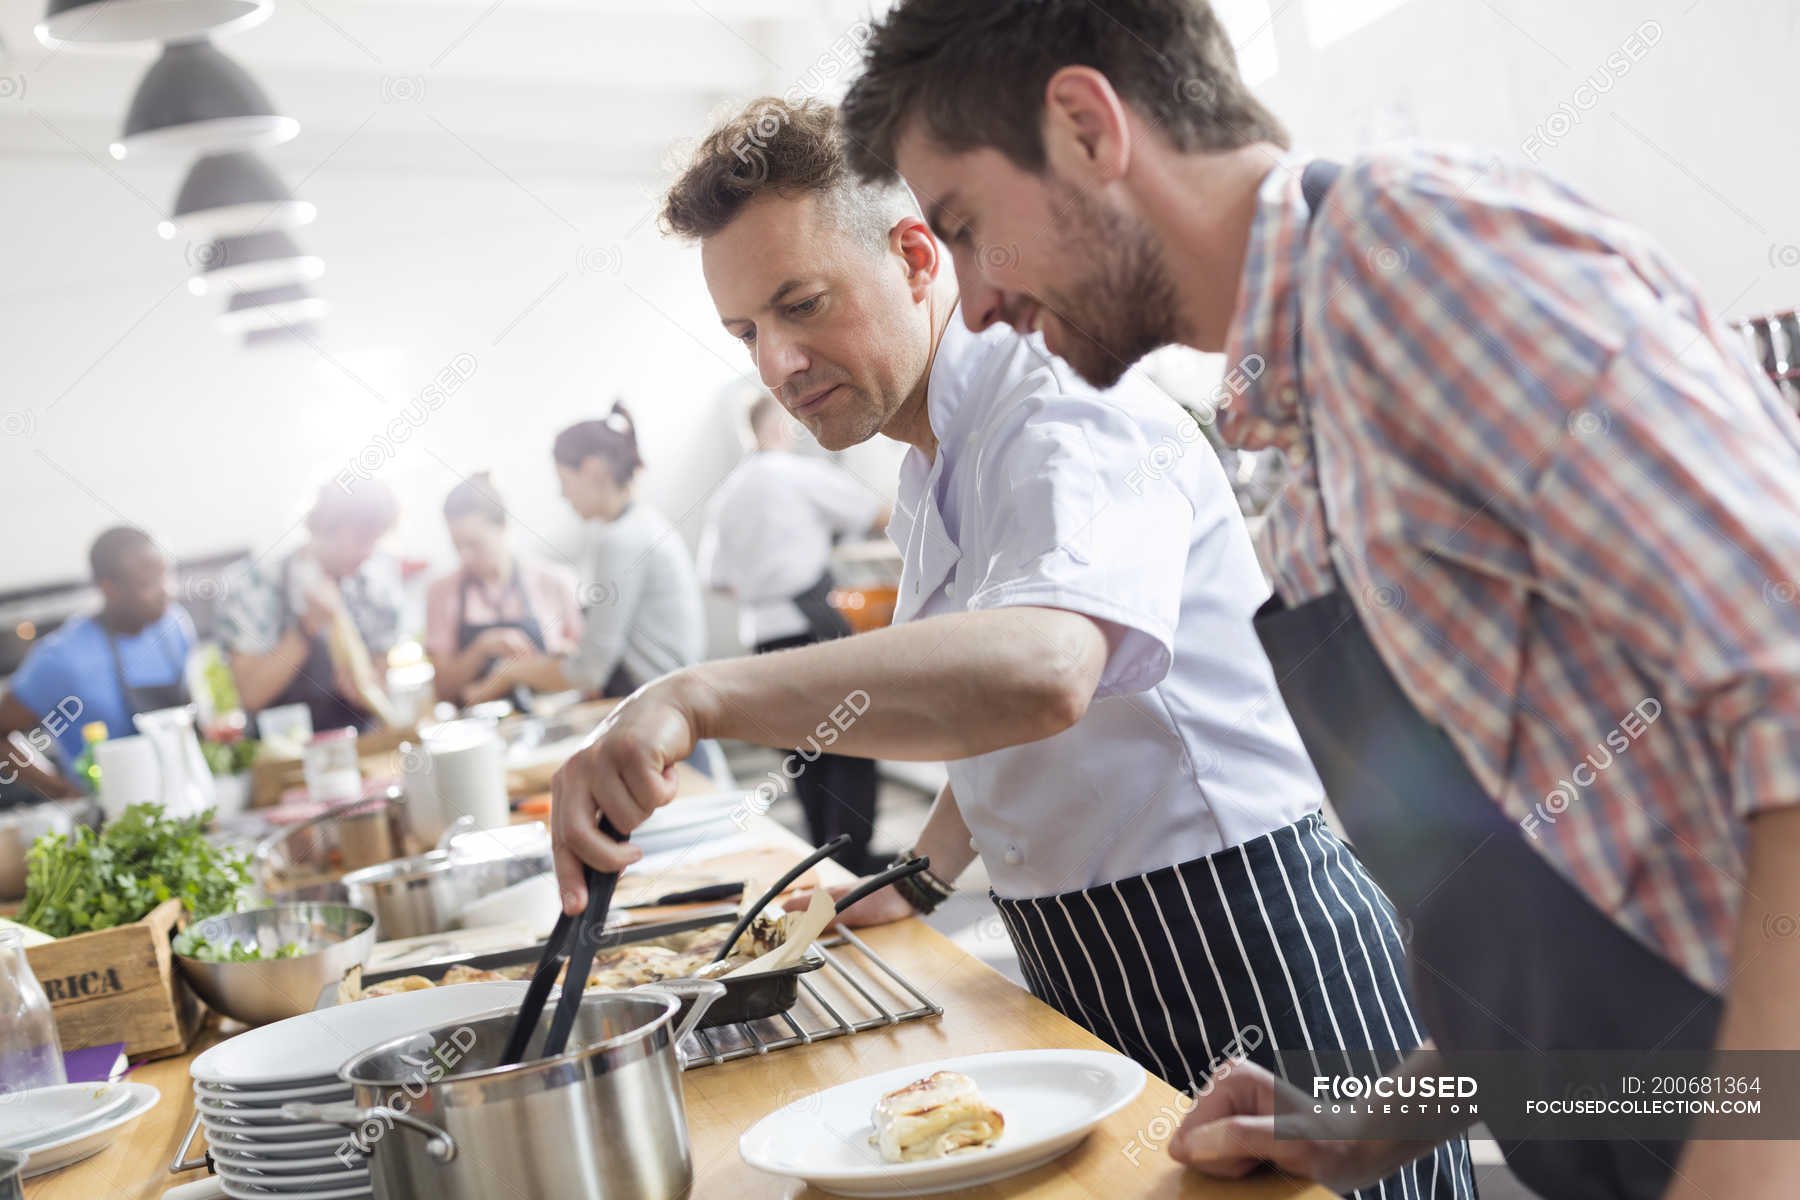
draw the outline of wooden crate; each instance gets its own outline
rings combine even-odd
[[[174,964],[171,935],[187,923],[182,901],[171,898],[136,923],[67,937],[26,950],[27,961],[49,998],[64,1051],[124,1041],[128,1056],[159,1058],[183,1052],[195,1036],[207,1011]]]

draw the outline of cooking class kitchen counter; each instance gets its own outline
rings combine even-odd
[[[917,919],[860,932],[868,946],[944,1010],[942,1016],[693,1069],[683,1075],[695,1173],[694,1197],[812,1197],[827,1195],[747,1166],[737,1153],[738,1136],[772,1110],[812,1092],[880,1071],[957,1056],[1003,1050],[1047,1048],[1107,1049],[1103,1043]],[[1184,1170],[1166,1156],[1167,1141],[1182,1110],[1177,1091],[1151,1076],[1138,1099],[1100,1124],[1078,1148],[1031,1172],[963,1193],[997,1197],[1103,1197],[1126,1185],[1132,1195],[1234,1200],[1328,1200],[1329,1192],[1269,1175],[1245,1181],[1215,1181]],[[123,1137],[85,1161],[25,1183],[26,1200],[92,1200],[100,1196],[153,1200],[172,1186],[205,1178],[204,1169],[172,1177],[167,1171],[195,1113],[187,1064],[224,1036],[214,1020],[187,1054],[138,1066],[128,1078],[158,1086],[163,1099]],[[764,817],[755,826],[801,855],[808,847]],[[199,1157],[203,1134],[189,1155]]]

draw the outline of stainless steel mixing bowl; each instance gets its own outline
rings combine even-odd
[[[374,916],[366,910],[345,905],[318,903],[292,903],[213,917],[200,922],[202,933],[212,943],[254,944],[270,956],[291,941],[302,951],[297,957],[214,963],[176,953],[176,962],[200,998],[219,1013],[250,1024],[264,1024],[311,1011],[323,986],[367,959],[376,941]]]

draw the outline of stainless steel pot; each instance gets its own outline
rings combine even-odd
[[[390,1040],[353,1057],[338,1072],[354,1089],[354,1105],[286,1105],[283,1112],[293,1119],[341,1124],[351,1131],[344,1153],[367,1153],[377,1200],[490,1200],[495,1196],[532,1200],[580,1196],[603,1200],[669,1200],[689,1194],[692,1172],[677,1045],[726,989],[713,980],[676,980],[624,992],[584,995],[571,1038],[572,1049],[559,1057],[497,1067],[517,1010],[516,1006]],[[679,1030],[672,1025],[685,996],[694,1001]],[[554,1014],[548,1004],[534,1038],[541,1038]]]
[[[474,875],[484,874],[479,867],[456,863],[448,851],[433,851],[426,854],[395,860],[345,874],[341,881],[352,905],[375,914],[379,939],[386,941],[441,932],[455,927],[462,905],[480,893]]]
[[[459,927],[462,908],[473,900],[531,876],[553,870],[548,831],[540,822],[499,830],[478,830],[455,837],[447,847],[344,874],[341,883],[351,905],[369,910],[376,915],[379,939],[385,941],[443,932]]]
[[[0,1200],[23,1200],[21,1173],[29,1158],[27,1153],[20,1151],[0,1149]]]

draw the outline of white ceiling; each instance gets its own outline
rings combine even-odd
[[[221,48],[253,73],[283,110],[303,121],[300,139],[268,155],[292,179],[326,167],[335,172],[503,173],[517,177],[641,178],[657,170],[672,138],[690,135],[720,103],[746,95],[830,82],[854,54],[847,36],[867,5],[834,0],[499,0],[281,0],[265,24],[220,40]],[[0,1],[0,35],[10,52],[0,69],[17,95],[0,95],[0,159],[104,157],[155,47],[47,51],[29,32],[41,13],[40,2]],[[112,169],[136,183],[170,173],[153,165],[121,164]]]

